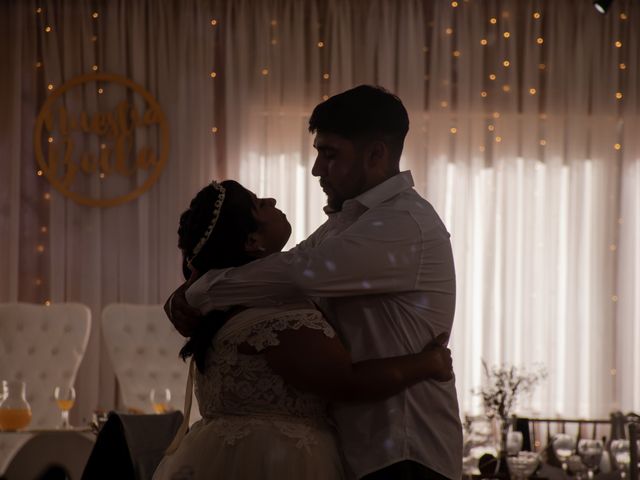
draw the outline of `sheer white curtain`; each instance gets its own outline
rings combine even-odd
[[[223,166],[216,161],[215,119],[214,79],[210,76],[215,60],[216,31],[210,23],[212,4],[201,2],[143,1],[65,2],[24,0],[0,3],[1,36],[0,55],[4,72],[0,79],[0,102],[3,106],[0,133],[1,174],[0,179],[0,301],[58,302],[71,301],[85,303],[92,309],[93,327],[89,345],[77,379],[78,402],[72,413],[76,421],[90,417],[96,407],[108,409],[114,406],[116,394],[114,376],[107,354],[101,347],[100,320],[101,307],[113,302],[162,303],[182,278],[177,243],[178,218],[196,192],[213,177],[223,176]],[[33,129],[37,113],[51,83],[55,88],[77,75],[91,73],[95,64],[99,71],[129,77],[152,93],[163,109],[170,126],[170,152],[168,162],[157,184],[135,201],[116,207],[101,209],[78,205],[57,193],[37,172],[33,149]],[[99,100],[97,95],[84,98],[84,110],[91,111],[99,101],[103,109],[112,108],[107,91]]]
[[[521,411],[547,415],[604,416],[613,409],[640,409],[638,350],[640,340],[638,215],[638,169],[640,152],[633,127],[638,122],[638,36],[639,6],[633,2],[617,1],[607,16],[597,15],[590,1],[372,1],[308,2],[228,2],[219,24],[226,31],[224,44],[228,137],[241,180],[262,194],[275,196],[295,223],[295,242],[300,240],[322,221],[322,194],[309,174],[313,159],[311,136],[304,131],[309,112],[323,97],[361,83],[381,84],[400,95],[410,112],[412,125],[403,157],[404,167],[412,169],[419,189],[436,207],[451,230],[457,265],[459,292],[453,346],[462,410],[471,412],[479,410],[478,399],[469,393],[482,382],[481,360],[531,367],[542,363],[550,374],[533,396],[522,403]]]
[[[7,108],[0,115],[0,301],[80,301],[91,306],[95,321],[90,347],[78,379],[81,417],[97,406],[112,407],[115,387],[107,357],[100,353],[99,316],[102,306],[113,301],[161,302],[180,278],[175,234],[178,215],[196,191],[211,177],[235,177],[260,194],[275,196],[294,224],[293,245],[323,221],[324,198],[310,172],[314,156],[307,121],[311,109],[325,97],[361,83],[381,84],[401,96],[410,113],[411,125],[402,164],[413,171],[418,190],[435,205],[452,233],[458,276],[458,299],[453,346],[462,411],[478,411],[478,402],[469,391],[481,383],[481,363],[546,364],[550,376],[521,408],[540,414],[580,416],[606,415],[613,408],[640,410],[640,234],[639,43],[640,3],[616,0],[607,16],[596,15],[590,0],[437,0],[222,0],[16,1],[0,3],[0,60],[6,71],[0,78],[0,103]],[[55,193],[36,172],[32,148],[32,125],[49,83],[59,85],[73,76],[90,71],[94,64],[102,71],[130,77],[153,93],[164,109],[171,128],[171,155],[159,183],[136,202],[105,210],[81,207]]]

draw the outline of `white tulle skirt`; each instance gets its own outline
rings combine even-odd
[[[153,480],[212,480],[216,479],[283,480],[291,479],[318,480],[340,480],[345,478],[341,459],[334,434],[330,429],[301,420],[289,419],[265,420],[252,417],[223,417],[210,420],[202,420],[196,423],[182,440],[176,452],[164,457],[155,472]]]

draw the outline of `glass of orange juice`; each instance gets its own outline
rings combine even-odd
[[[26,383],[21,381],[2,381],[3,390],[2,397],[0,397],[0,431],[16,431],[24,428],[28,426],[31,420],[32,414],[30,407],[26,399]]]
[[[152,389],[150,393],[150,398],[152,406],[153,411],[158,414],[166,413],[172,411],[171,404],[171,392],[169,388],[160,388],[156,389]]]
[[[54,390],[54,397],[58,407],[61,411],[61,420],[60,429],[67,429],[71,428],[69,420],[69,412],[75,403],[76,395],[74,387],[70,386],[57,386]]]

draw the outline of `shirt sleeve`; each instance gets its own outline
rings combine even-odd
[[[288,252],[278,253],[237,268],[209,271],[190,287],[186,294],[188,303],[205,313],[211,310],[224,308],[234,305],[259,306],[277,305],[301,297],[343,297],[415,290],[423,258],[424,242],[420,227],[408,212],[393,211],[370,217],[365,214],[342,233],[319,242],[305,242]]]

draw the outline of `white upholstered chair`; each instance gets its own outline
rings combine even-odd
[[[149,397],[151,389],[170,388],[172,396],[171,407],[183,411],[186,381],[188,372],[188,362],[183,362],[177,354],[185,341],[170,323],[160,305],[110,304],[102,310],[102,329],[106,346],[116,374],[125,407],[139,412],[153,413]],[[199,417],[196,408],[192,408],[191,422]]]
[[[85,352],[89,337],[91,322],[91,312],[87,306],[75,303],[63,303],[47,306],[38,304],[20,303],[0,303],[0,380],[16,380],[26,382],[27,399],[32,410],[32,420],[29,428],[37,429],[58,427],[60,420],[60,413],[53,397],[55,386],[73,386],[77,372]]]

